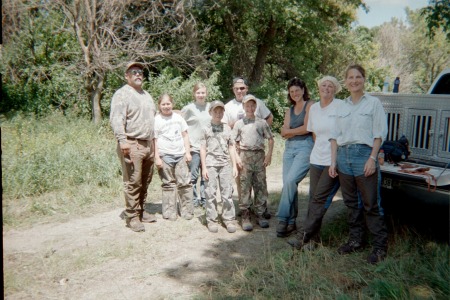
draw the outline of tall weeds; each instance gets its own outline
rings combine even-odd
[[[57,213],[80,213],[92,204],[96,203],[101,205],[113,202],[113,196],[120,189],[120,169],[117,157],[115,153],[115,143],[114,138],[107,122],[95,127],[90,120],[79,118],[69,118],[56,113],[44,118],[39,119],[19,115],[2,123],[2,175],[3,197],[3,224],[20,223],[20,218],[41,215],[51,215]]]

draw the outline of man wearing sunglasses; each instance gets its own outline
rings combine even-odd
[[[225,111],[223,119],[222,117],[222,122],[227,124],[233,129],[235,122],[240,119],[244,118],[245,114],[242,102],[243,98],[247,95],[248,90],[248,86],[246,80],[242,77],[235,77],[232,82],[232,88],[235,96],[236,97],[225,104]],[[254,114],[258,118],[265,119],[270,127],[273,121],[273,116],[271,112],[267,107],[264,102],[259,99],[256,99],[256,109]],[[241,201],[241,193],[240,178],[238,175],[236,178],[236,183],[239,201]],[[267,210],[263,215],[266,219],[270,219],[271,215]],[[240,213],[238,211],[238,216]]]
[[[142,89],[142,86],[144,77],[143,73],[144,65],[138,62],[130,62],[125,69],[125,79],[127,84],[122,87],[114,93],[111,103],[110,123],[115,136],[117,140],[117,152],[121,163],[124,187],[125,205],[125,209],[120,216],[125,219],[127,227],[136,232],[140,232],[145,231],[144,223],[156,222],[156,217],[145,210],[145,206],[148,186],[152,180],[154,161],[154,146],[153,142],[154,118],[156,111],[155,105],[153,99],[150,94]]]

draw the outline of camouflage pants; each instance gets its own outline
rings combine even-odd
[[[206,216],[207,222],[218,222],[217,203],[217,188],[219,187],[220,191],[220,195],[222,202],[222,219],[224,223],[235,220],[235,209],[232,197],[232,167],[229,165],[219,167],[207,167],[209,180],[205,182],[206,210]]]
[[[264,166],[265,152],[261,150],[259,151],[251,151],[241,150],[239,154],[242,162],[243,168],[240,173],[241,193],[241,197],[239,205],[240,210],[250,209],[252,203],[251,196],[252,187],[254,192],[254,213],[260,216],[265,212],[267,205],[268,193],[266,179],[266,169]]]
[[[192,200],[193,194],[190,175],[188,166],[184,158],[174,165],[170,165],[163,161],[163,166],[158,171],[162,184],[162,210],[163,218],[169,218],[177,215],[177,199],[179,199],[181,217],[193,213],[193,205]]]

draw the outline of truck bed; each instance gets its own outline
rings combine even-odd
[[[431,95],[379,93],[373,93],[372,95],[379,98],[387,114],[388,126],[388,140],[397,140],[404,134],[408,140],[411,153],[407,162],[400,162],[414,165],[415,169],[422,168],[429,168],[425,173],[419,174],[403,172],[399,165],[390,164],[386,162],[381,166],[382,180],[382,188],[388,191],[401,191],[405,197],[419,197],[426,201],[436,201],[450,203],[450,95]]]

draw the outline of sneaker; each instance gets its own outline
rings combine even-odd
[[[226,228],[229,233],[232,233],[236,232],[236,227],[234,223],[233,222],[229,222],[225,224]]]
[[[374,249],[368,257],[367,259],[368,263],[372,264],[376,264],[382,261],[386,258],[387,254],[388,253],[384,250],[380,249]]]
[[[218,232],[218,227],[216,223],[210,222],[207,225],[207,227],[209,231],[209,232],[216,233]]]
[[[253,226],[250,219],[250,212],[247,210],[242,210],[242,229],[245,231],[251,231],[253,230]]]
[[[156,216],[153,214],[151,214],[144,210],[141,214],[141,222],[148,223],[156,222],[157,220]]]
[[[338,248],[338,253],[342,255],[347,254],[348,254],[362,250],[363,247],[362,246],[360,242],[353,240],[351,240],[349,241]]]
[[[258,218],[258,223],[261,228],[269,228],[269,224],[268,220],[261,216],[262,217]]]
[[[145,231],[145,227],[141,222],[138,217],[134,217],[132,218],[128,218],[126,221],[127,227],[128,227],[132,230],[136,232],[143,232]]]

